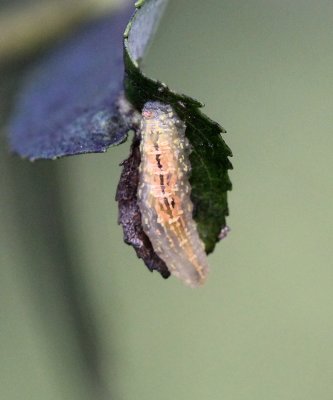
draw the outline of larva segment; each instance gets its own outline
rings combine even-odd
[[[147,102],[143,108],[141,124],[141,163],[139,169],[138,204],[141,212],[143,229],[149,238],[156,253],[166,264],[171,273],[184,281],[188,286],[195,287],[202,285],[206,278],[208,271],[207,259],[203,243],[198,234],[196,224],[192,217],[193,205],[190,198],[191,189],[188,178],[190,170],[189,154],[190,150],[189,142],[185,136],[185,125],[178,117],[171,106],[156,102]]]

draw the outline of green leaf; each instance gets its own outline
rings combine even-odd
[[[128,26],[124,35],[125,59],[125,92],[128,99],[139,111],[147,101],[159,101],[171,105],[187,126],[186,134],[192,146],[192,151],[190,155],[190,160],[192,168],[190,180],[192,188],[191,196],[194,206],[194,218],[197,223],[200,237],[204,241],[207,253],[212,252],[219,237],[221,230],[226,227],[226,218],[228,214],[227,193],[232,187],[227,171],[233,167],[227,157],[232,156],[231,151],[222,138],[220,134],[226,132],[219,124],[213,121],[199,110],[203,105],[198,101],[183,94],[179,94],[171,90],[163,83],[151,79],[143,74],[140,68],[140,62],[144,55],[145,50],[157,26],[166,4],[166,0],[143,0],[136,3],[137,9]]]

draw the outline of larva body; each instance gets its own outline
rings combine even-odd
[[[203,243],[198,234],[196,224],[192,217],[193,207],[190,197],[191,189],[188,178],[190,170],[190,164],[188,156],[191,148],[185,135],[185,125],[178,117],[170,106],[157,102],[147,102],[143,108],[141,126],[141,142],[140,146],[141,160],[139,175],[138,198],[138,204],[141,212],[143,229],[149,238],[156,253],[166,264],[170,272],[192,287],[202,286],[206,278],[208,270],[207,259]]]

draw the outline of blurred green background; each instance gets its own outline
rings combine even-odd
[[[157,274],[149,273],[130,247],[122,243],[122,230],[117,224],[117,206],[114,200],[121,162],[128,154],[129,142],[102,155],[89,155],[33,164],[5,154],[5,145],[1,141],[0,176],[0,264],[0,398],[8,400],[144,399],[305,400],[333,400],[333,181],[333,112],[333,2],[326,0],[273,1],[171,0],[145,64],[145,71],[180,91],[206,102],[205,112],[228,130],[225,139],[234,152],[232,178],[234,188],[229,197],[231,215],[227,221],[233,230],[209,258],[212,272],[204,289],[190,290],[175,279],[164,280]]]

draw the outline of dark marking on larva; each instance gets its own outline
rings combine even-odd
[[[160,184],[161,190],[164,195],[165,192],[164,179],[164,175],[160,175]]]
[[[172,217],[172,213],[170,205],[168,200],[165,196],[164,199],[164,204],[166,205],[168,214],[171,216],[169,217]]]
[[[156,157],[157,164],[159,169],[162,169],[162,166],[160,158],[160,154],[157,154]]]

